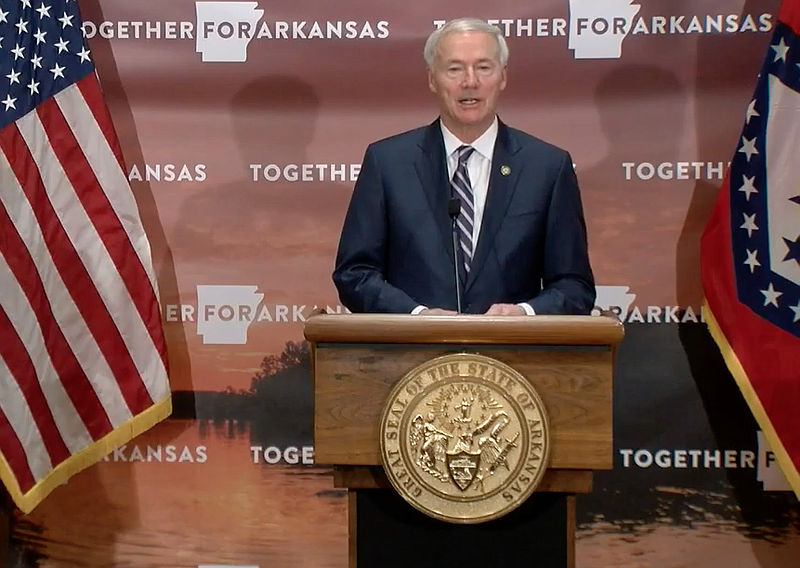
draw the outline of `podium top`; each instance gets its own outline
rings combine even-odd
[[[309,341],[318,343],[413,344],[495,344],[518,345],[615,345],[621,341],[624,335],[624,326],[617,318],[608,316],[493,316],[471,315],[433,316],[394,314],[320,314],[309,317],[304,328],[304,335]]]

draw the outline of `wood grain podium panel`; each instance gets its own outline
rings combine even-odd
[[[380,416],[391,389],[402,376],[417,366],[435,357],[458,352],[478,353],[506,363],[528,379],[542,398],[550,423],[552,449],[549,467],[559,469],[611,469],[613,462],[612,433],[612,349],[603,345],[571,346],[448,345],[324,344],[315,345],[313,356],[315,384],[314,422],[315,462],[321,464],[354,465],[380,465],[379,428]]]

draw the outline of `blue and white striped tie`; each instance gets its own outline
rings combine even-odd
[[[463,254],[464,265],[467,273],[469,273],[474,249],[473,244],[474,210],[474,198],[467,167],[468,159],[475,150],[472,146],[462,145],[456,151],[458,155],[458,163],[451,182],[453,188],[461,200],[461,207],[457,222],[460,243]]]

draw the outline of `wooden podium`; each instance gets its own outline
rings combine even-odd
[[[334,486],[348,489],[350,567],[365,568],[502,565],[511,562],[513,566],[574,567],[575,494],[591,492],[593,471],[613,468],[612,419],[612,376],[615,348],[623,336],[623,326],[616,318],[604,316],[548,316],[518,317],[378,315],[371,314],[321,315],[310,317],[305,326],[305,336],[311,344],[311,360],[314,385],[314,437],[315,463],[334,466]],[[507,364],[527,378],[540,395],[549,419],[551,448],[547,469],[535,493],[522,505],[502,518],[475,525],[462,525],[438,521],[420,513],[399,496],[386,478],[381,463],[379,431],[382,410],[393,385],[410,370],[436,357],[457,352],[482,354]]]

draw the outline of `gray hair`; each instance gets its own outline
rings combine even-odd
[[[483,20],[475,18],[459,18],[448,22],[442,27],[433,31],[429,36],[424,47],[423,57],[429,68],[432,68],[434,59],[438,49],[439,42],[442,37],[450,33],[463,32],[483,32],[492,35],[495,39],[497,46],[497,53],[501,65],[505,66],[508,62],[509,52],[507,44],[500,29],[496,26],[490,24]]]

